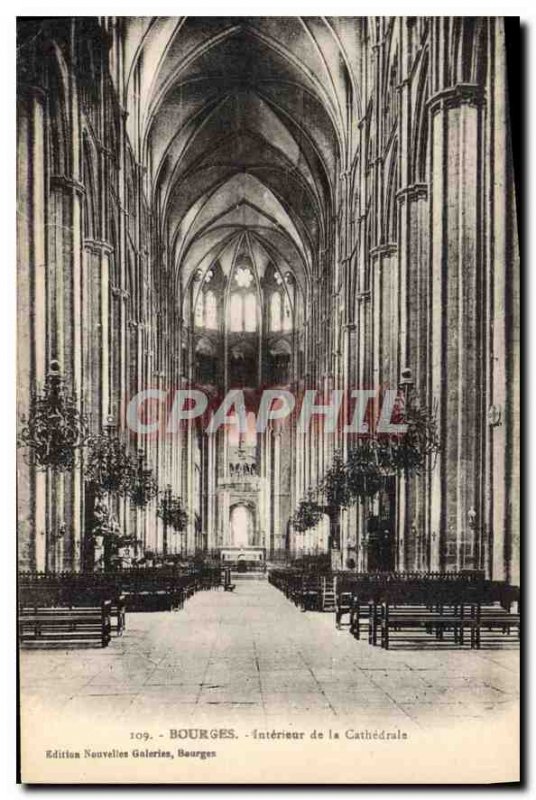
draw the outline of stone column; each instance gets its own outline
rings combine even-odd
[[[401,326],[399,368],[411,367],[415,380],[416,394],[424,406],[431,408],[427,390],[428,378],[428,326],[429,267],[428,254],[428,193],[426,184],[411,184],[398,192],[400,240],[399,257],[401,280]],[[402,561],[404,568],[410,570],[427,568],[427,559],[423,543],[428,541],[429,525],[426,500],[427,496],[426,488],[429,475],[415,476],[406,481],[402,476],[400,483],[400,502],[398,529],[400,541],[405,542],[402,551]]]
[[[17,272],[18,294],[17,339],[18,380],[17,389],[17,419],[28,413],[32,388],[43,385],[48,362],[46,323],[46,261],[45,190],[45,114],[46,94],[40,86],[21,86],[17,102]],[[17,460],[17,482],[19,553],[19,565],[21,569],[45,570],[45,548],[47,521],[46,495],[47,479],[44,472],[30,468],[20,451]]]
[[[447,569],[471,568],[475,566],[475,539],[468,523],[468,513],[472,507],[480,512],[482,505],[481,480],[482,468],[481,455],[482,421],[481,415],[482,387],[481,362],[479,355],[481,339],[481,283],[482,265],[481,236],[481,93],[476,85],[463,84],[437,92],[430,101],[432,147],[431,244],[432,296],[431,323],[431,351],[432,399],[439,401],[442,450],[438,466],[432,476],[431,532],[432,536],[432,568]]]
[[[206,437],[207,443],[207,456],[208,460],[207,479],[207,507],[208,511],[207,518],[207,546],[209,551],[215,549],[217,545],[216,515],[215,509],[217,486],[217,467],[214,438],[213,434]]]
[[[282,436],[280,431],[274,431],[274,482],[273,513],[273,533],[270,543],[270,556],[273,555],[275,549],[279,548],[281,528],[281,448]]]
[[[86,333],[87,348],[90,355],[89,364],[93,386],[91,396],[95,427],[100,430],[108,415],[113,413],[110,376],[110,327],[109,323],[110,315],[111,290],[110,283],[110,256],[113,251],[109,243],[99,240],[86,239],[84,244],[87,255],[87,279],[89,293],[88,303],[91,307],[91,318],[93,325],[88,319],[89,329]]]
[[[48,251],[49,255],[47,293],[51,356],[58,359],[66,381],[66,389],[76,392],[78,401],[81,406],[82,360],[82,315],[81,294],[82,290],[81,199],[84,189],[76,177],[67,177],[63,175],[51,175],[50,180],[50,191],[48,201]],[[51,479],[50,498],[50,511],[51,527],[49,533],[49,565],[52,570],[65,569],[77,569],[80,565],[80,546],[83,524],[82,515],[82,484],[80,466],[76,466],[72,473],[58,474]]]
[[[485,203],[485,217],[487,221],[487,281],[489,322],[487,328],[488,357],[486,411],[487,415],[486,480],[486,508],[484,516],[476,516],[475,529],[481,532],[482,562],[490,577],[518,584],[520,579],[520,424],[519,257],[516,210],[510,140],[508,133],[509,115],[507,91],[503,21],[495,18],[490,24],[489,59],[495,66],[489,77],[487,87],[488,110],[486,134],[490,155],[486,160],[487,192]]]

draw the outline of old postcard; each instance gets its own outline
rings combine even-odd
[[[18,496],[18,606],[21,781],[25,783],[334,784],[489,783],[519,781],[520,544],[519,264],[514,131],[516,20],[491,17],[62,17],[17,18]]]

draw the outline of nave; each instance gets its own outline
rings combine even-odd
[[[365,572],[478,570],[488,578],[519,585],[519,262],[506,52],[507,24],[500,18],[393,17],[102,17],[20,18],[18,28],[17,224],[18,268],[19,569],[34,573],[90,573],[188,560],[201,555],[227,560],[292,560],[324,555],[333,569]],[[390,444],[378,475],[378,452],[360,448],[344,424],[350,399],[358,392],[399,393],[419,444],[411,460]],[[268,388],[320,403],[345,396],[337,426],[307,426],[308,436],[290,423],[252,429],[260,393]],[[193,389],[217,404],[233,390],[244,400],[246,424],[210,427],[201,415],[174,430],[167,414],[176,389]],[[349,499],[339,482],[359,462]]]
[[[480,723],[479,764],[487,782],[515,751],[516,723],[500,738],[501,711],[517,717],[520,556],[519,251],[510,103],[512,23],[497,17],[74,17],[19,17],[17,29],[18,510],[19,632],[21,650],[22,738],[33,743],[41,729],[58,751],[91,734],[91,746],[114,725],[123,726],[110,746],[124,746],[127,734],[171,726],[267,727],[323,724],[395,728],[416,734],[441,725],[467,762],[474,759],[463,733]],[[330,610],[368,618],[371,631],[382,614],[382,647],[338,629],[318,589],[331,585]],[[401,651],[394,640],[416,632],[427,646]],[[431,780],[450,779],[449,744]],[[501,638],[500,649],[480,648],[480,628]],[[306,777],[332,779],[346,755],[333,751],[334,768]],[[396,780],[412,765],[399,750]]]
[[[265,580],[237,579],[234,593],[212,590],[196,593],[180,612],[128,613],[125,633],[103,649],[21,651],[21,686],[25,699],[25,719],[42,719],[42,711],[59,713],[60,718],[91,718],[96,725],[112,722],[141,725],[187,726],[251,724],[251,729],[270,729],[280,721],[289,729],[300,722],[314,724],[315,720],[365,727],[414,731],[491,721],[498,725],[502,713],[514,713],[519,694],[519,651],[506,649],[471,651],[438,647],[431,650],[380,650],[335,629],[332,613],[303,613]]]

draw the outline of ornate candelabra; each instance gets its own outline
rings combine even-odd
[[[172,494],[172,489],[169,484],[162,493],[157,511],[157,515],[163,522],[163,554],[167,555],[168,544],[167,533],[169,527],[178,532],[184,531],[186,527],[188,519],[188,515],[183,505],[181,498]]]
[[[138,452],[137,466],[128,486],[127,491],[133,505],[139,508],[145,507],[158,493],[158,486],[153,474],[152,468],[146,466],[144,452],[140,449]]]
[[[28,450],[27,462],[39,469],[51,469],[58,472],[66,472],[72,470],[75,465],[77,452],[84,444],[88,435],[86,420],[78,408],[75,393],[66,391],[58,360],[52,360],[42,391],[32,391],[29,414],[22,418],[22,424],[17,443]]]
[[[313,491],[310,489],[306,496],[300,500],[293,516],[290,521],[293,526],[295,531],[302,533],[316,526],[322,518],[324,512],[322,507],[315,501]]]
[[[136,464],[124,443],[116,432],[116,426],[111,416],[109,416],[104,426],[104,431],[90,439],[86,468],[86,477],[94,486],[97,495],[106,494],[126,494],[135,476]]]
[[[407,477],[420,474],[428,462],[429,457],[438,454],[440,447],[435,415],[425,408],[421,408],[413,392],[414,385],[411,369],[403,369],[400,385],[403,401],[402,414],[399,410],[400,422],[406,423],[407,428],[404,434],[381,434],[360,441],[349,450],[345,461],[341,453],[336,453],[331,466],[315,492],[311,491],[300,501],[290,521],[296,531],[304,532],[317,525],[323,514],[328,514],[330,521],[330,537],[333,545],[338,541],[339,512],[358,501],[362,503],[376,495],[390,477],[401,476]],[[323,495],[326,504],[317,501],[316,495]]]
[[[394,436],[380,443],[380,461],[386,472],[393,474],[403,474],[407,477],[411,475],[420,474],[425,467],[430,456],[435,457],[440,449],[440,444],[435,413],[421,406],[415,392],[414,383],[411,369],[406,368],[402,370],[399,387],[403,398],[403,419],[407,426],[406,433],[401,436]]]

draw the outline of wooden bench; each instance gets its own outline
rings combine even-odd
[[[469,643],[471,648],[480,649],[484,640],[485,645],[505,643],[504,636],[510,636],[511,630],[517,630],[516,642],[520,637],[520,614],[505,610],[499,604],[489,605],[461,601],[454,604],[431,607],[423,602],[419,604],[406,603],[393,605],[384,600],[380,605],[371,604],[370,625],[370,642],[377,645],[377,632],[381,631],[381,646],[388,650],[390,646],[393,631],[398,641],[423,641],[423,634],[433,635],[437,641],[444,641],[445,634],[452,633],[452,643],[460,646]],[[471,637],[465,636],[468,631]]]
[[[126,627],[126,605],[124,595],[112,594],[113,590],[90,586],[81,585],[77,587],[66,588],[58,585],[41,583],[36,585],[22,584],[19,588],[19,605],[24,608],[29,607],[54,608],[76,608],[99,607],[104,600],[109,600],[111,604],[111,615],[112,629],[118,637],[122,635]]]
[[[115,632],[117,636],[122,636],[126,627],[126,599],[124,595],[120,595],[114,599],[110,599],[111,630]],[[97,593],[93,596],[88,596],[86,593],[83,597],[77,596],[74,601],[69,607],[97,607],[101,601]]]
[[[97,573],[22,573],[19,577],[19,595],[25,595],[31,591],[36,598],[45,597],[47,604],[51,599],[55,605],[75,605],[79,597],[99,597],[103,599],[110,599],[114,602],[117,597],[136,594],[142,592],[146,593],[168,591],[173,595],[174,605],[201,588],[201,570],[187,569],[132,568],[113,572]]]
[[[414,572],[356,573],[338,572],[335,577],[336,593],[336,611],[335,620],[337,628],[341,628],[343,624],[347,624],[353,636],[360,639],[362,623],[368,623],[369,633],[369,641],[376,642],[376,635],[381,616],[381,601],[389,595],[392,604],[396,596],[400,605],[408,605],[409,599],[417,606],[441,611],[445,605],[456,603],[467,589],[481,584],[483,578],[482,573],[474,571],[462,573]],[[438,627],[439,633],[448,629],[448,624],[441,622]],[[428,625],[422,629],[428,632],[432,628]],[[409,627],[410,623],[409,618],[404,624]],[[423,627],[416,622],[416,629]],[[342,621],[348,616],[348,623]]]
[[[520,595],[519,588],[514,586],[506,586],[495,582],[491,583],[484,595],[473,607],[472,612],[474,622],[472,634],[472,646],[478,649],[482,647],[482,637],[487,645],[505,641],[504,637],[510,637],[512,629],[517,630],[516,642],[520,640],[521,617],[520,610]],[[512,610],[512,605],[516,605],[516,611]]]
[[[507,611],[497,606],[478,606],[475,613],[476,619],[473,631],[473,639],[472,646],[480,650],[484,638],[484,643],[488,645],[499,642],[504,643],[504,636],[510,636],[511,630],[517,630],[517,641],[520,641],[520,614]],[[500,638],[497,637],[497,632],[500,633]]]
[[[201,581],[193,575],[154,570],[140,570],[119,574],[118,578],[121,588],[121,592],[125,596],[127,611],[140,612],[175,611],[183,608],[185,600],[189,598],[193,593],[201,588]]]
[[[100,606],[88,607],[30,607],[26,606],[19,609],[19,636],[21,644],[28,645],[55,646],[59,645],[67,647],[86,645],[105,647],[109,644],[111,636],[111,601],[103,601]]]
[[[297,579],[293,579],[290,585],[290,598],[303,611],[332,611],[336,610],[336,601],[333,583],[333,579],[328,576],[318,575],[304,575]]]
[[[134,568],[100,573],[20,573],[19,578],[19,601],[23,606],[56,607],[67,608],[97,606],[104,600],[111,600],[115,631],[120,636],[125,628],[125,611],[167,611],[181,609],[188,598],[201,589],[208,588],[221,578],[214,578],[220,571],[219,567],[200,565],[181,565],[171,567]]]
[[[294,602],[303,612],[315,610],[320,610],[321,604],[321,583],[320,578],[313,576],[304,576],[299,584],[294,587],[293,596]]]
[[[371,631],[370,638],[373,645],[377,644],[377,633],[379,628],[381,635],[381,648],[389,649],[391,641],[391,633],[396,632],[398,641],[423,642],[423,639],[444,641],[445,633],[452,633],[452,639],[453,643],[460,646],[464,644],[464,631],[468,628],[473,629],[474,624],[466,606],[462,603],[447,607],[431,608],[423,602],[419,603],[406,603],[393,605],[387,601],[382,601],[379,605],[379,619],[371,620]]]
[[[295,603],[295,605],[300,605],[303,582],[303,574],[292,568],[288,569],[279,569],[269,570],[268,579],[271,584],[285,595],[285,597]]]
[[[471,611],[479,592],[479,586],[470,581],[447,577],[410,576],[407,580],[393,580],[378,586],[369,599],[369,643],[376,645],[379,630],[381,647],[389,649],[391,641],[391,634],[395,633],[398,641],[414,642],[444,641],[446,634],[452,634],[452,643],[460,647],[466,643],[465,630],[473,629],[475,623]]]
[[[501,582],[483,581],[467,582],[448,579],[443,581],[416,581],[404,587],[393,585],[381,591],[381,599],[370,601],[369,630],[369,641],[376,645],[378,629],[381,633],[381,646],[389,650],[392,632],[398,640],[411,641],[423,641],[423,634],[435,636],[436,640],[443,641],[446,634],[452,633],[452,642],[460,647],[470,642],[471,648],[481,648],[482,632],[493,634],[509,635],[511,630],[517,628],[519,639],[520,625],[519,602],[519,591]],[[511,612],[511,606],[516,601],[518,605],[517,613]],[[466,632],[470,632],[470,639],[466,638]],[[486,636],[488,644],[491,637]]]
[[[351,626],[351,614],[355,595],[350,591],[339,591],[336,596],[336,602],[335,621],[337,629],[340,629],[343,625],[342,619],[345,615],[349,616],[348,626]]]

